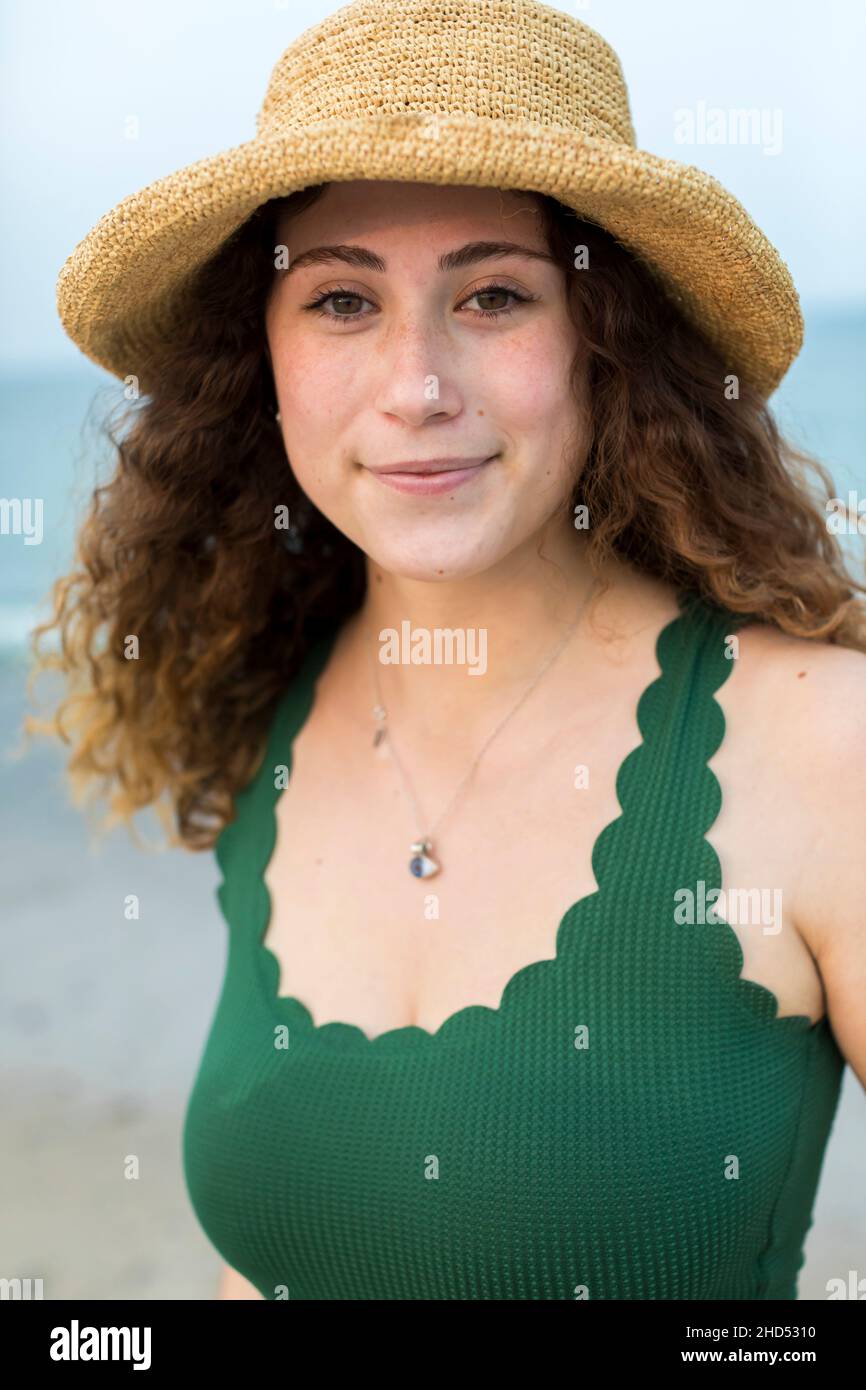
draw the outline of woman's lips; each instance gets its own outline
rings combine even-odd
[[[449,492],[475,478],[491,463],[495,461],[496,455],[473,466],[444,470],[433,473],[376,472],[372,470],[368,470],[382,483],[401,492],[418,495],[437,495]]]

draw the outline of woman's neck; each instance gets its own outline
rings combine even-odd
[[[609,561],[600,572],[607,591],[597,599],[601,584],[587,561],[585,540],[572,529],[549,535],[540,548],[536,537],[521,550],[512,552],[496,570],[464,578],[433,582],[388,574],[369,561],[366,600],[341,633],[341,660],[350,676],[347,687],[365,691],[373,705],[373,658],[380,691],[391,722],[413,738],[447,739],[472,749],[515,705],[560,645],[561,649],[540,676],[539,686],[569,678],[576,659],[586,665],[601,639],[592,623],[619,628],[639,615],[642,577],[618,561]]]

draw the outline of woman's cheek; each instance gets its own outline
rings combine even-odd
[[[539,410],[554,407],[567,394],[571,358],[563,352],[563,341],[559,335],[553,336],[547,327],[502,338],[493,352],[482,353],[474,370],[486,389],[497,393],[502,400],[510,403],[514,413],[537,418]]]

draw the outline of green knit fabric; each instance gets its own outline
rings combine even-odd
[[[721,888],[719,857],[704,837],[722,807],[719,781],[707,764],[725,737],[724,714],[714,695],[732,669],[724,639],[742,619],[685,594],[655,646],[661,673],[643,692],[636,709],[641,740],[619,767],[616,786],[621,812],[597,837],[591,858],[598,889],[574,904],[559,922],[555,957],[528,964],[510,978],[497,1009],[476,1005],[460,1009],[435,1032],[404,1026],[370,1039],[354,1024],[329,1022],[317,1027],[300,999],[279,996],[279,962],[263,944],[271,908],[263,877],[276,840],[275,807],[334,635],[317,639],[277,708],[263,765],[237,798],[237,815],[217,840],[218,898],[229,931],[224,983],[188,1103],[183,1136],[184,1180],[198,1220],[217,1251],[268,1299],[794,1299],[822,1161],[837,1105],[844,1063],[826,1017],[813,1027],[806,1016],[776,1017],[777,999],[766,987],[742,979],[743,953],[730,922],[684,924],[677,920],[678,891]]]

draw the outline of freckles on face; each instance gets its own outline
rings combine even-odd
[[[440,191],[423,188],[408,194],[402,221],[392,214],[390,188],[380,207],[374,189],[364,210],[356,204],[321,213],[321,225],[305,225],[297,247],[358,244],[385,260],[387,269],[309,262],[277,282],[267,309],[266,323],[284,443],[296,480],[318,509],[378,564],[395,572],[423,577],[477,573],[543,526],[570,486],[572,461],[565,448],[574,435],[576,412],[571,370],[577,344],[559,267],[525,256],[495,257],[444,271],[436,264],[441,254],[477,242],[513,238],[515,229],[480,205],[477,216],[465,211],[463,190],[454,190],[453,213],[442,213]],[[375,476],[375,467],[407,460],[484,458],[494,456],[470,481],[431,494],[392,488]],[[500,281],[513,292],[486,289]],[[324,294],[337,300],[313,305]]]
[[[348,357],[335,352],[326,337],[304,332],[292,314],[282,311],[276,295],[269,311],[269,339],[275,385],[286,449],[296,471],[314,469],[318,463],[334,465],[333,450],[339,438],[343,421],[352,408],[353,375]]]
[[[454,436],[491,439],[493,447],[503,444],[518,456],[527,475],[539,464],[535,452],[543,450],[545,467],[556,464],[552,452],[575,422],[571,372],[574,351],[573,328],[565,312],[549,311],[505,335],[479,334],[477,341],[461,346],[460,386],[463,412],[484,420],[484,428],[464,428]],[[380,385],[375,346],[334,344],[334,335],[304,332],[304,324],[289,314],[274,314],[271,336],[272,355],[286,448],[301,482],[306,477],[327,488],[363,454],[368,458],[378,440],[356,430],[360,420],[369,415]],[[403,457],[412,452],[390,444],[387,429],[378,436],[383,458]],[[426,442],[417,447],[416,456],[429,456],[431,448]],[[461,452],[448,443],[442,453]]]
[[[479,375],[486,406],[512,437],[528,446],[534,441],[538,447],[551,443],[562,435],[564,428],[573,427],[575,410],[571,373],[574,350],[571,325],[556,312],[537,318],[512,337],[501,338],[494,351],[487,354]]]

